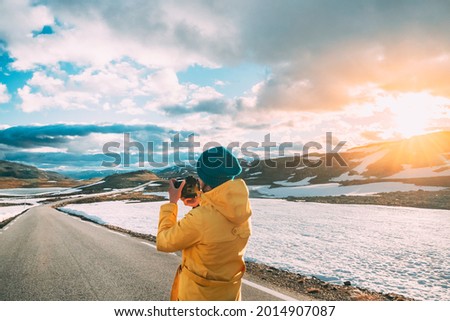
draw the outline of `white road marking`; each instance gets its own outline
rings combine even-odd
[[[84,220],[79,217],[75,216],[69,216],[72,218],[80,222],[88,224],[97,228],[101,228],[101,226],[95,223],[89,222],[91,221]]]
[[[140,243],[147,245],[156,249],[156,246],[153,244],[147,242],[143,242],[143,241]]]
[[[115,234],[119,235],[123,237],[129,237],[127,235],[117,232],[110,230],[108,230],[109,232]]]
[[[156,249],[157,249],[156,245],[152,244],[147,242],[141,241],[141,243],[147,245]],[[166,253],[170,255],[178,256],[176,253],[172,252],[173,253]]]
[[[10,226],[6,226],[4,229],[5,232],[9,227]]]
[[[252,282],[245,279],[243,279],[242,282],[243,283],[247,285],[269,294],[283,300],[288,301],[299,301],[296,299],[278,292],[263,286],[257,284]]]

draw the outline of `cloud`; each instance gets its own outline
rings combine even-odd
[[[219,80],[215,80],[214,83],[215,86],[225,86],[229,84],[230,83],[225,81]]]
[[[45,5],[31,7],[27,6],[25,0],[15,5],[13,0],[7,0],[2,10],[8,18],[0,27],[0,36],[6,40],[12,53],[17,60],[13,65],[20,69],[29,69],[39,64],[54,64],[60,61],[69,61],[98,66],[126,56],[149,67],[167,67],[179,70],[193,64],[208,66],[218,65],[222,63],[217,57],[233,57],[236,50],[236,28],[227,17],[221,14],[220,5],[209,5],[199,1],[184,3],[168,1],[138,1],[131,5],[127,3],[104,1],[76,1],[46,1]],[[42,30],[44,25],[51,26],[53,33],[33,38],[28,36],[35,30]],[[26,17],[33,14],[39,17],[30,22],[26,22]],[[15,26],[22,24],[20,30],[14,30]],[[15,15],[21,18],[13,21]]]
[[[140,115],[144,114],[144,110],[141,108],[137,107],[135,102],[131,99],[129,98],[125,98],[119,103],[120,108],[118,111],[118,113],[123,113],[131,115]]]
[[[7,89],[6,85],[0,83],[0,104],[8,103],[9,102],[11,97],[10,96]]]
[[[380,135],[383,133],[380,131],[374,131],[368,130],[366,131],[361,132],[361,136],[366,139],[370,141],[381,141],[382,139]]]
[[[175,139],[175,135],[179,135],[180,142],[186,142],[189,135],[196,134],[191,131],[178,131],[151,124],[136,124],[132,125],[112,124],[105,125],[67,124],[56,124],[52,125],[30,126],[16,126],[0,129],[0,158],[13,161],[30,163],[42,168],[57,168],[61,166],[77,168],[99,168],[103,161],[111,162],[111,157],[105,154],[104,147],[113,141],[114,145],[109,145],[108,150],[119,154],[124,161],[124,154],[129,155],[131,165],[137,165],[140,158],[138,151],[142,148],[144,158],[148,160],[148,153],[153,152],[155,161],[162,159],[162,150],[163,142],[172,143]],[[182,155],[186,154],[186,150],[181,150]],[[174,153],[171,148],[170,154]]]
[[[139,76],[141,69],[133,66],[127,62],[113,62],[101,68],[79,68],[78,73],[70,74],[61,69],[60,65],[40,69],[34,72],[32,78],[28,80],[25,86],[18,89],[18,96],[22,101],[19,107],[26,112],[33,112],[48,109],[102,109],[107,102],[112,106],[117,106],[117,109],[124,110],[122,102],[127,96],[138,94],[138,89],[140,85]]]
[[[271,78],[264,83],[259,92],[257,104],[261,107],[294,110],[303,110],[322,111],[339,110],[352,103],[368,101],[374,98],[373,93],[379,90],[395,93],[404,92],[419,92],[426,91],[434,95],[450,97],[450,85],[447,80],[447,70],[450,70],[450,61],[442,52],[450,52],[450,44],[445,48],[438,44],[438,40],[423,41],[422,45],[412,41],[404,41],[398,44],[387,44],[382,46],[364,42],[330,47],[327,53],[319,53],[314,57],[310,58],[308,66],[301,61],[291,62],[275,69]]]
[[[172,130],[163,128],[155,125],[130,125],[114,124],[106,125],[52,124],[54,125],[32,126],[15,126],[0,130],[0,140],[4,145],[23,148],[50,147],[63,147],[72,142],[75,144],[79,143],[78,139],[94,134],[118,134],[138,132],[145,133],[140,137],[150,140],[161,141],[164,137],[174,133]]]
[[[372,86],[391,91],[428,91],[438,95],[450,96],[450,85],[446,80],[450,66],[450,41],[445,31],[450,28],[450,22],[444,13],[450,11],[450,3],[445,1],[434,1],[430,3],[398,1],[394,2],[382,1],[369,1],[359,4],[349,1],[338,1],[302,2],[298,1],[282,6],[260,6],[254,19],[248,21],[249,28],[243,29],[245,42],[252,48],[256,59],[271,66],[271,77],[264,82],[258,97],[258,107],[275,109],[321,111],[342,110],[347,104],[370,99],[351,94],[359,87]]]
[[[68,121],[76,113],[65,111],[80,110],[83,117],[97,121],[121,119],[124,123],[133,117],[159,124],[163,134],[172,127],[200,132],[209,139],[226,139],[232,134],[242,140],[270,131],[297,141],[301,138],[318,136],[325,128],[347,133],[354,140],[376,138],[376,133],[385,131],[381,138],[389,137],[397,103],[383,104],[381,97],[394,97],[409,93],[425,93],[436,97],[449,98],[450,40],[448,36],[450,3],[445,0],[375,1],[284,1],[280,3],[266,0],[228,1],[224,2],[194,1],[185,2],[173,1],[63,1],[49,0],[32,4],[24,0],[5,0],[0,3],[0,44],[14,60],[8,65],[9,71],[30,70],[34,75],[15,93],[8,82],[9,93],[0,87],[0,100],[9,99],[11,116],[18,111],[33,113],[25,115],[23,122],[36,117],[37,121]],[[21,148],[45,147],[58,148],[67,145],[67,151],[90,150],[89,140],[98,144],[108,135],[119,135],[118,129],[111,128],[109,132],[84,128],[86,135],[62,125],[60,135],[48,126],[0,129],[0,137],[13,146]],[[448,106],[441,106],[428,128],[443,128],[448,117]],[[235,78],[229,72],[244,65],[258,66],[249,72],[260,75],[247,78],[243,71]],[[205,77],[207,68],[216,69]]]
[[[171,69],[152,70],[141,65],[127,61],[114,61],[100,68],[78,68],[77,73],[69,74],[59,66],[37,70],[22,88],[18,88],[18,97],[22,100],[18,106],[21,110],[28,113],[51,109],[71,110],[75,109],[94,110],[101,110],[131,115],[141,115],[148,111],[152,111],[161,114],[165,112],[176,115],[170,111],[180,112],[180,116],[186,112],[223,113],[230,109],[226,97],[211,86],[201,86],[191,83],[180,83],[176,73]]]
[[[38,30],[42,30],[44,25],[50,25],[54,23],[54,18],[49,9],[49,8],[43,5],[30,5],[29,1],[25,0],[5,0],[0,2],[0,11],[2,14],[0,21],[0,38],[6,41],[10,45],[18,45],[29,42],[30,38],[32,38],[32,31]]]
[[[102,161],[111,161],[108,157],[103,154],[92,154],[70,153],[53,152],[51,153],[35,152],[21,151],[5,152],[5,159],[16,162],[22,162],[36,165],[40,168],[54,168],[62,166],[72,168],[79,168],[88,167],[86,168],[99,167],[102,163]]]
[[[190,131],[178,131],[151,124],[136,124],[132,125],[112,124],[105,125],[93,124],[53,124],[55,125],[27,126],[16,126],[0,129],[0,158],[12,161],[25,162],[43,168],[64,166],[74,168],[99,168],[103,161],[111,162],[111,158],[105,154],[104,149],[107,144],[113,142],[108,148],[109,151],[119,153],[124,160],[124,153],[128,153],[132,164],[137,164],[139,160],[138,148],[134,145],[142,144],[145,159],[148,159],[149,146],[153,146],[155,160],[162,159],[161,148],[163,142],[174,142],[174,135],[179,134],[179,141],[187,141],[187,137],[194,133]]]
[[[13,66],[19,69],[32,69],[39,65],[55,65],[62,60],[90,67],[71,81],[81,83],[105,96],[115,90],[119,93],[137,90],[139,85],[157,94],[145,105],[152,110],[164,106],[184,105],[182,98],[189,89],[178,83],[175,72],[193,65],[217,67],[248,61],[267,66],[271,73],[267,80],[262,83],[256,102],[260,108],[320,111],[338,110],[350,103],[370,99],[352,94],[358,87],[372,86],[391,91],[429,91],[433,94],[450,96],[450,87],[446,70],[450,67],[450,41],[446,32],[450,27],[450,21],[446,14],[450,9],[450,2],[442,0],[423,1],[366,1],[357,5],[352,1],[287,1],[281,5],[272,1],[228,1],[224,3],[197,1],[186,3],[170,1],[138,1],[133,4],[107,1],[46,1],[44,5],[28,6],[26,1],[2,1],[2,8],[6,18],[0,25],[0,37],[6,40],[10,52],[15,59]],[[139,68],[128,66],[130,73],[121,73],[111,61],[120,61],[125,57],[156,72],[145,79],[149,83],[146,87],[135,78],[142,79]],[[38,110],[43,105],[57,106],[61,101],[33,95],[25,90],[20,93],[30,101],[22,107],[26,111]],[[103,104],[107,102],[78,97],[73,90],[62,103],[62,108]],[[42,30],[45,25],[54,33],[31,37],[32,30]],[[121,112],[129,110],[136,115],[137,109],[120,109],[120,102],[126,97],[121,97],[117,101],[109,102],[110,106],[118,105]],[[67,99],[76,103],[66,104]]]
[[[203,100],[192,106],[183,105],[167,106],[163,108],[169,115],[173,115],[182,116],[186,114],[195,113],[199,113],[204,112],[210,114],[225,114],[232,113],[232,107],[227,101],[220,99],[212,99],[210,100]]]

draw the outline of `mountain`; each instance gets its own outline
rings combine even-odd
[[[429,190],[438,190],[450,186],[450,132],[438,132],[393,142],[384,142],[353,148],[339,154],[344,164],[339,164],[337,155],[327,155],[317,153],[295,157],[286,157],[257,162],[242,162],[243,172],[240,176],[250,185],[256,186],[250,189],[264,195],[271,196],[317,196],[363,194],[370,194],[372,190],[378,192],[405,191],[422,189]],[[325,164],[328,156],[329,164]]]
[[[182,164],[183,165],[176,165],[168,167],[161,169],[157,169],[153,171],[160,177],[164,179],[178,178],[183,177],[190,176],[188,175],[196,176],[196,168],[190,165],[186,165]]]
[[[352,148],[338,154],[324,154],[316,153],[293,157],[284,157],[265,160],[254,160],[250,161],[239,159],[243,170],[239,177],[246,181],[253,196],[272,197],[306,196],[360,195],[384,192],[409,191],[420,190],[437,191],[450,186],[450,132],[438,132],[398,141],[384,142]],[[162,179],[178,178],[192,175],[196,176],[196,169],[189,165],[175,166],[153,170]]]
[[[19,163],[0,160],[0,188],[38,187],[68,187],[77,185],[78,182],[58,173],[50,171],[45,171],[32,166]]]
[[[315,153],[308,156],[279,158],[270,160],[273,165],[263,160],[257,164],[253,162],[249,163],[243,162],[244,171],[241,177],[247,180],[249,184],[270,184],[276,181],[297,182],[303,181],[309,184],[320,184],[332,182],[339,182],[343,184],[363,183],[388,180],[402,182],[406,180],[420,180],[441,181],[445,177],[450,178],[450,132],[439,132],[394,142],[387,142],[358,147],[339,153],[345,165],[340,165],[335,158],[330,164],[326,165],[327,155]],[[310,165],[320,164],[316,167]],[[446,187],[450,182],[446,181]],[[332,155],[327,156],[331,159]]]
[[[426,135],[418,136],[408,139],[395,142],[376,144],[350,150],[352,154],[358,153],[365,158],[368,163],[363,174],[364,177],[373,177],[408,178],[450,176],[450,132],[439,132]]]
[[[100,192],[113,189],[119,189],[136,187],[145,183],[152,181],[157,181],[161,179],[158,176],[152,172],[147,170],[140,170],[138,171],[122,173],[118,173],[108,176],[97,182],[92,184],[77,187],[77,189],[81,189],[83,193],[87,193]]]
[[[134,171],[134,169],[123,169],[119,170],[113,169],[109,169],[105,170],[67,170],[59,171],[59,173],[63,175],[74,179],[81,180],[86,180],[103,178],[110,175],[124,173]]]
[[[383,142],[352,148],[338,154],[327,154],[316,153],[294,157],[285,157],[255,161],[240,160],[243,171],[239,177],[245,180],[252,191],[269,196],[292,195],[292,196],[307,195],[311,196],[328,195],[370,194],[373,186],[376,192],[405,191],[422,189],[437,190],[433,187],[450,187],[450,131],[445,131],[419,136],[397,141]],[[195,168],[189,165],[174,166],[154,171],[160,177],[166,179],[196,174]]]
[[[399,141],[383,142],[357,147],[335,154],[324,154],[316,153],[293,157],[285,157],[256,161],[240,160],[243,170],[239,177],[245,179],[253,196],[274,197],[301,196],[316,196],[370,194],[376,192],[408,191],[421,189],[434,191],[450,186],[450,130],[415,137]],[[0,188],[21,187],[74,187],[88,193],[99,192],[106,190],[135,187],[150,181],[160,181],[166,179],[183,177],[196,174],[195,168],[189,165],[167,167],[162,169],[130,171],[102,170],[97,171],[79,172],[80,177],[84,175],[88,178],[97,177],[105,177],[101,180],[91,180],[80,186],[80,182],[54,172],[44,171],[32,166],[0,160]],[[161,182],[153,190],[159,190],[165,186],[166,182]]]

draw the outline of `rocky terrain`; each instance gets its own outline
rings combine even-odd
[[[409,301],[413,299],[393,293],[381,293],[353,286],[347,281],[342,284],[334,284],[322,281],[314,277],[306,276],[277,269],[260,263],[250,262],[246,262],[247,272],[248,273],[264,282],[272,284],[285,289],[312,297],[315,300],[338,301]]]

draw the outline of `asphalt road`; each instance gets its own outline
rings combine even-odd
[[[39,206],[31,209],[0,230],[0,300],[6,301],[45,300],[49,301],[70,300],[141,301],[139,300],[153,301],[168,300],[173,276],[180,261],[177,255],[157,252],[154,245],[149,242],[107,229],[98,225],[61,213],[48,206]],[[243,299],[255,301],[270,300],[280,300],[284,296],[262,289],[247,280],[243,286]]]

